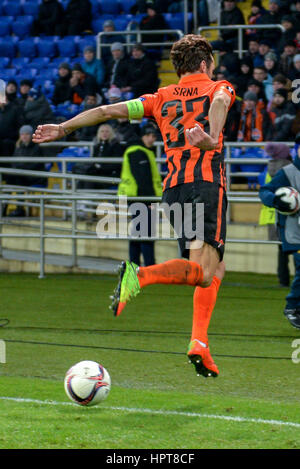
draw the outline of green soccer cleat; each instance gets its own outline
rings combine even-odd
[[[112,301],[111,307],[109,308],[113,310],[114,316],[119,316],[124,308],[127,302],[138,294],[141,290],[139,282],[137,275],[137,270],[138,266],[132,262],[127,261],[123,261],[120,266],[119,271],[119,281],[116,289],[111,297]]]

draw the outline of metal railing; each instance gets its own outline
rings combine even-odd
[[[13,238],[17,239],[34,238],[40,240],[39,253],[39,259],[40,269],[39,278],[44,278],[45,274],[45,243],[46,239],[68,239],[72,241],[71,264],[73,267],[77,266],[77,240],[98,240],[100,236],[83,233],[79,231],[77,227],[77,205],[78,201],[86,200],[95,205],[98,205],[100,201],[110,202],[115,202],[120,199],[116,195],[96,194],[86,194],[79,195],[69,194],[62,195],[58,194],[54,195],[45,194],[9,195],[0,194],[0,209],[3,202],[29,200],[37,200],[38,204],[30,202],[30,206],[39,207],[39,225],[31,228],[37,228],[39,232],[23,233],[4,233],[0,232],[0,241],[4,238]],[[53,208],[53,205],[46,205],[47,202],[55,201],[57,205],[54,206],[58,209],[65,210],[66,205],[59,205],[60,202],[67,203],[71,203],[71,220],[71,226],[69,230],[65,228],[59,231],[70,231],[70,234],[64,233],[47,233],[45,221],[45,209],[49,207]],[[227,243],[279,244],[279,242],[263,240],[228,238]],[[238,202],[239,203],[261,203],[259,197],[233,197],[229,196],[228,199],[230,203]],[[140,241],[149,240],[149,237],[141,237],[137,238],[128,236],[113,236],[107,235],[99,239],[120,240],[138,239]],[[162,198],[156,197],[127,197],[129,202],[137,201],[144,202],[160,202]],[[152,237],[151,241],[174,241],[175,238]],[[1,230],[4,223],[0,211],[0,226]],[[51,231],[58,231],[51,227]]]
[[[278,29],[284,32],[285,30],[281,24],[274,24],[262,25],[257,24],[253,25],[234,25],[226,26],[222,25],[210,26],[202,26],[198,28],[198,34],[200,34],[204,31],[215,30],[237,30],[238,34],[238,47],[237,52],[240,59],[243,57],[243,53],[246,52],[243,48],[243,30],[250,29]]]
[[[127,47],[127,51],[130,52],[130,49],[134,43],[140,43],[148,47],[152,47],[173,46],[174,41],[152,42],[143,43],[142,37],[146,35],[163,35],[161,34],[170,35],[176,35],[179,39],[184,36],[183,32],[178,29],[167,29],[148,31],[136,29],[134,30],[130,30],[107,32],[101,32],[97,34],[97,50],[96,48],[97,58],[101,59],[102,54],[101,50],[104,46],[104,48],[111,48],[111,43],[107,44],[102,42],[102,38],[106,36],[125,36],[130,38],[122,45]],[[137,36],[135,42],[131,42],[131,36],[133,35]],[[132,21],[131,24],[137,24],[136,22]]]

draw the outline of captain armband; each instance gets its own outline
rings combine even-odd
[[[143,118],[144,114],[144,107],[142,103],[139,99],[135,99],[133,100],[127,101],[126,103],[128,110],[128,114],[129,120],[138,119],[139,119]]]

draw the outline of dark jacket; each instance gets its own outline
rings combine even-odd
[[[16,157],[39,157],[43,156],[41,148],[36,143],[30,142],[27,146],[22,143],[17,147],[15,149],[13,156]],[[21,163],[13,163],[12,167],[16,169],[22,169],[36,171],[44,171],[45,167],[43,163],[25,163],[19,162]],[[46,184],[46,179],[37,177],[29,176],[19,178],[19,183],[22,185]]]
[[[118,88],[122,88],[130,85],[128,78],[128,58],[124,57],[117,61],[112,58],[108,63],[106,70],[105,87],[108,88],[113,84]]]
[[[274,199],[276,190],[281,187],[286,187],[290,186],[290,182],[285,173],[284,169],[280,169],[269,183],[261,187],[259,192],[259,196],[264,205],[269,207],[273,207]],[[282,245],[283,251],[288,252],[296,252],[300,250],[300,244],[291,244],[287,242],[285,235],[285,228],[287,216],[278,213],[278,224],[280,235],[280,240],[282,241]],[[295,171],[300,171],[300,161],[297,157],[293,163],[295,167]],[[300,216],[296,214],[295,216]]]
[[[229,11],[226,11],[224,9],[221,13],[220,24],[225,26],[230,25],[234,25],[245,24],[245,20],[242,11],[236,6],[233,10]],[[220,32],[223,40],[226,41],[230,39],[234,39],[237,38],[237,30],[221,30]]]
[[[91,4],[89,0],[70,0],[66,8],[65,15],[66,23],[70,25],[75,24],[79,24],[81,29],[83,30],[87,29],[91,29],[91,21],[92,17],[91,12]]]
[[[280,39],[282,34],[280,29],[274,28],[276,29],[262,29],[258,30],[258,35],[259,39],[264,39],[269,41],[273,48],[275,48],[278,43]],[[259,24],[263,24],[267,25],[272,24],[279,24],[281,23],[282,13],[280,12],[276,13],[272,13],[268,11],[259,19]]]
[[[71,77],[71,73],[70,72],[67,76],[63,77],[59,77],[57,81],[55,82],[55,86],[52,98],[53,105],[57,105],[65,102],[71,100],[72,94],[72,90],[69,82]]]
[[[85,75],[84,79],[75,86],[71,87],[71,99],[74,104],[81,104],[81,103],[87,95],[92,95],[96,94],[98,90],[98,86],[96,80],[92,75],[85,73]]]
[[[154,16],[148,16],[143,17],[140,23],[140,30],[148,31],[163,30],[169,29],[169,28],[162,14],[158,13]],[[164,40],[165,34],[143,34],[142,37],[142,43],[157,42],[163,42]]]
[[[27,101],[24,107],[24,113],[25,123],[32,126],[34,131],[39,124],[47,124],[55,122],[55,118],[49,103],[44,95],[41,95],[32,101],[27,100]]]
[[[281,106],[273,107],[271,110],[270,114],[273,124],[273,136],[272,141],[289,141],[293,140],[293,135],[291,130],[293,122],[296,116],[296,111],[293,103],[289,102],[284,102]]]
[[[62,4],[55,0],[48,0],[41,3],[39,7],[38,16],[36,21],[36,25],[38,29],[38,32],[43,33],[46,35],[53,35],[58,32],[57,27],[63,23],[64,17],[64,10]]]
[[[0,108],[0,139],[8,139],[16,141],[18,138],[18,133],[19,129],[24,122],[24,117],[20,112],[20,108],[12,103],[8,103],[1,107]]]
[[[121,157],[123,154],[123,148],[119,142],[115,139],[108,142],[106,141],[101,141],[96,144],[94,150],[94,157],[100,158],[109,157]],[[90,174],[96,174],[100,176],[111,177],[119,177],[121,170],[121,163],[95,163],[89,173]]]
[[[131,58],[128,63],[128,79],[134,93],[134,97],[138,97],[143,94],[148,93],[154,93],[157,89],[159,81],[158,78],[157,68],[154,62],[145,55],[139,59],[135,59]]]

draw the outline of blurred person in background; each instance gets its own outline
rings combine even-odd
[[[292,131],[292,127],[293,121],[296,116],[296,110],[294,104],[288,100],[288,92],[285,88],[280,88],[275,91],[272,101],[272,106],[270,112],[270,116],[272,120],[273,125],[272,134],[272,138],[271,140],[280,142],[285,141],[289,141],[293,140],[294,136]]]
[[[130,197],[145,196],[153,196],[162,197],[162,182],[160,174],[157,167],[155,153],[153,147],[157,137],[157,132],[154,126],[150,125],[145,125],[141,132],[141,139],[127,148],[124,154],[121,175],[121,182],[118,189],[118,195]],[[141,241],[131,240],[129,243],[129,257],[131,262],[141,265],[141,256],[143,256],[144,264],[146,266],[155,264],[154,247],[154,241]],[[139,217],[144,215],[148,218],[135,227],[142,238],[151,236],[151,203],[143,205],[148,208],[145,214],[131,212],[133,225]]]
[[[76,134],[76,138],[79,140],[88,141],[92,141],[95,139],[98,129],[98,125],[94,125],[94,126],[85,127],[77,130]],[[92,109],[102,104],[102,97],[98,94],[91,94],[86,96],[83,102],[83,111],[88,111],[86,110]]]
[[[37,18],[33,21],[32,34],[34,36],[47,35],[45,36],[61,35],[65,16],[65,11],[61,3],[57,0],[42,0],[42,3],[40,3]]]
[[[96,52],[94,46],[86,46],[84,49],[84,62],[82,63],[82,67],[85,73],[91,75],[95,78],[98,86],[98,91],[100,91],[105,79],[105,66],[103,60],[96,58]]]
[[[286,302],[284,312],[286,318],[293,327],[300,329],[300,240],[299,219],[299,215],[283,215],[278,212],[278,222],[279,234],[282,245],[283,252],[287,254],[290,253],[294,255],[295,271],[295,276],[289,293],[286,298]],[[260,188],[259,195],[262,203],[268,207],[272,207],[282,212],[290,212],[290,205],[282,199],[280,195],[275,195],[276,190],[282,187],[293,187],[300,193],[300,132],[296,137],[296,141],[295,148],[296,156],[293,162],[285,166],[277,172],[271,181]]]
[[[290,149],[286,144],[269,142],[265,147],[265,152],[270,159],[267,166],[267,169],[261,182],[261,186],[268,184],[280,169],[292,162],[292,158],[290,154]],[[278,241],[279,239],[278,235],[275,208],[263,205],[260,214],[259,221],[259,225],[267,225],[268,231],[268,241]],[[288,287],[290,283],[289,258],[288,254],[282,250],[281,244],[278,245],[277,270],[277,274],[280,286],[284,287]]]
[[[64,26],[64,35],[81,35],[85,32],[91,32],[91,22],[92,18],[91,7],[91,2],[88,0],[69,0],[65,11]]]
[[[18,132],[20,128],[24,122],[24,117],[22,112],[20,112],[20,107],[16,105],[12,102],[9,101],[5,103],[0,103],[0,156],[12,156],[14,152],[16,142],[19,136]]]
[[[92,95],[98,92],[98,86],[96,80],[93,76],[89,74],[84,72],[83,68],[80,63],[74,63],[72,70],[72,75],[69,82],[71,89],[71,102],[74,104],[81,104],[84,100],[87,95]]]
[[[58,71],[58,78],[55,83],[54,91],[52,97],[52,103],[55,105],[61,104],[71,100],[71,91],[70,80],[72,75],[71,73],[71,69],[70,65],[66,62],[62,62],[59,66]]]
[[[47,98],[43,95],[39,89],[31,88],[28,95],[24,108],[24,117],[25,123],[29,125],[35,129],[39,122],[48,123],[55,121],[55,118]]]
[[[144,47],[140,44],[135,44],[132,48],[132,55],[128,63],[128,82],[131,85],[128,85],[121,90],[124,92],[131,92],[134,98],[138,97],[146,93],[152,93],[156,91],[158,86],[159,80],[158,75],[157,68],[154,62],[149,58],[147,56],[144,50]]]
[[[256,141],[256,142],[269,140],[271,133],[271,123],[270,118],[264,107],[263,103],[258,101],[257,95],[251,91],[247,91],[244,95],[241,110],[241,116],[239,126],[238,137],[238,141],[243,141],[247,142]]]
[[[119,42],[114,42],[111,46],[111,58],[108,63],[106,67],[106,74],[104,88],[109,88],[113,85],[122,90],[124,88],[128,85],[128,58],[125,56],[123,43]]]

